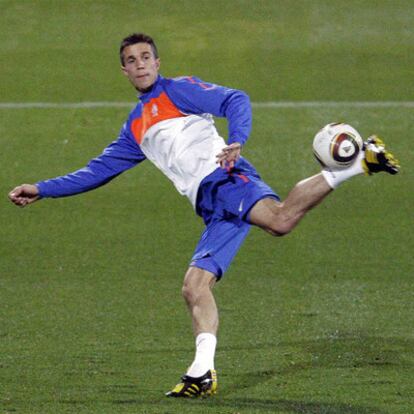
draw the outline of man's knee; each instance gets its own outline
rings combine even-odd
[[[196,302],[196,299],[199,294],[199,290],[195,286],[190,283],[186,281],[184,281],[182,288],[182,295],[186,302],[190,304]]]
[[[285,219],[279,215],[278,214],[269,224],[269,226],[267,230],[271,235],[277,237],[281,237],[286,235],[290,233],[293,229],[288,219]]]
[[[216,278],[212,273],[202,269],[195,267],[190,267],[185,276],[182,288],[182,294],[187,303],[191,304],[196,303],[201,296],[210,291],[215,282]]]
[[[287,211],[284,210],[282,202],[270,213],[268,213],[264,228],[267,232],[273,236],[277,237],[281,237],[286,235],[290,233],[293,229],[292,222]]]

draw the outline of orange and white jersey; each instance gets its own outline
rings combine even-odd
[[[251,115],[249,101],[246,95],[242,92],[203,82],[191,77],[184,77],[176,79],[165,79],[160,76],[151,91],[141,96],[140,103],[131,114],[128,124],[131,133],[145,155],[152,162],[172,181],[179,192],[188,197],[193,206],[195,206],[198,188],[201,181],[218,167],[216,157],[227,144],[219,135],[214,124],[213,115],[226,116],[229,121],[229,143],[238,141],[243,144],[249,132]]]

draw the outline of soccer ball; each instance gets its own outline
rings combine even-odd
[[[359,133],[351,126],[343,123],[330,123],[321,129],[315,136],[313,142],[313,152],[317,160],[324,168],[335,169],[344,169],[351,165],[354,161],[363,147],[363,140]]]

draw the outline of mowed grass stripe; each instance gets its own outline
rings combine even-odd
[[[326,108],[333,108],[337,107],[342,108],[414,108],[414,101],[326,101],[275,101],[270,101],[266,102],[252,102],[252,107],[257,108],[317,108],[321,107]],[[133,102],[115,102],[105,101],[89,102],[84,102],[61,103],[53,102],[8,102],[0,103],[0,109],[47,109],[51,108],[56,109],[62,109],[83,108],[87,109],[96,108],[131,108],[136,104]]]

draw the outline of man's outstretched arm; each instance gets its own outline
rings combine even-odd
[[[35,184],[25,184],[15,187],[9,194],[9,198],[15,205],[23,207],[40,199],[50,197],[54,198],[70,196],[81,193],[100,187],[108,182],[124,171],[136,165],[146,158],[137,144],[130,138],[124,126],[118,139],[109,145],[100,156],[90,161],[86,167],[66,175],[39,182]]]

